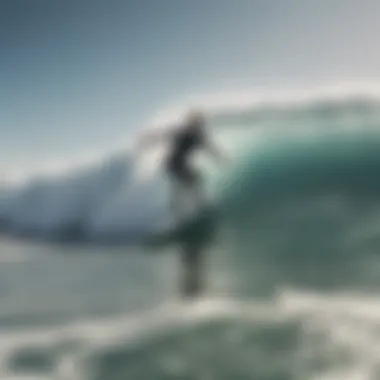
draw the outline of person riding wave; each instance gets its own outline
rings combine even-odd
[[[195,197],[196,203],[202,207],[205,202],[205,198],[203,186],[203,179],[199,169],[195,168],[191,163],[191,158],[196,151],[203,150],[210,152],[216,158],[221,161],[226,158],[216,147],[208,137],[206,131],[206,118],[202,111],[193,108],[186,116],[184,121],[174,130],[162,132],[157,131],[146,134],[139,141],[139,150],[144,149],[163,139],[169,141],[169,153],[165,162],[165,170],[172,184],[172,190],[171,203],[174,214],[179,218],[182,214],[184,209],[185,193],[188,192]]]
[[[192,156],[196,151],[205,150],[209,152],[220,161],[227,159],[216,147],[206,135],[206,118],[201,110],[193,109],[186,116],[184,121],[174,130],[157,131],[146,134],[139,141],[138,149],[142,150],[162,140],[169,142],[169,148],[167,157],[164,164],[164,168],[170,180],[172,187],[171,203],[176,221],[184,215],[184,203],[186,200],[187,191],[196,198],[196,210],[205,206],[205,198],[203,186],[203,179],[200,170],[194,167],[191,163]],[[202,244],[196,240],[181,244],[181,253],[184,271],[183,273],[181,291],[183,297],[193,297],[199,295],[203,288],[202,280],[203,254]]]

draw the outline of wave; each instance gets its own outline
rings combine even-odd
[[[215,129],[216,137],[235,159],[225,175],[210,175],[209,185],[215,196],[220,210],[230,224],[248,230],[258,223],[256,216],[258,212],[269,215],[275,213],[275,219],[280,223],[282,213],[288,217],[294,213],[284,212],[286,208],[299,210],[301,204],[306,205],[306,199],[335,199],[337,207],[346,199],[354,199],[356,203],[369,204],[371,199],[377,199],[380,187],[377,175],[380,162],[378,130],[380,119],[380,97],[373,93],[355,93],[343,96],[314,96],[286,102],[268,96],[269,100],[237,102],[209,109],[211,126]],[[112,155],[101,163],[67,173],[59,177],[45,177],[35,178],[18,187],[7,186],[2,189],[0,195],[0,222],[4,232],[22,236],[87,241],[126,241],[149,232],[167,216],[167,190],[164,177],[157,172],[148,183],[136,182],[136,157],[131,153]]]

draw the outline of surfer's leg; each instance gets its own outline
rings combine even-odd
[[[171,181],[171,187],[170,202],[170,206],[171,212],[176,218],[180,217],[180,190],[179,186],[176,180],[172,178]]]
[[[182,264],[183,270],[182,287],[181,292],[183,297],[193,297],[198,296],[202,289],[201,276],[201,248],[197,246],[187,245],[182,246]]]
[[[186,189],[187,185],[183,175],[182,168],[178,165],[171,165],[168,171],[170,179],[171,186],[170,201],[170,207],[171,211],[175,218],[179,220],[184,214],[185,201]]]
[[[205,195],[203,180],[201,174],[196,170],[192,168],[188,170],[191,172],[189,173],[190,181],[190,190],[196,206],[198,208],[202,208],[205,206],[206,202],[206,193]]]

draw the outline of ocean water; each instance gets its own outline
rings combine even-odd
[[[156,227],[165,209],[165,187],[156,179],[137,192],[130,173],[131,161],[118,157],[85,172],[37,180],[3,190],[0,206],[3,234],[0,245],[0,379],[182,379],[323,380],[380,380],[380,179],[380,102],[376,97],[355,95],[338,99],[324,98],[286,104],[273,103],[220,113],[212,119],[218,141],[233,158],[222,176],[207,165],[208,187],[218,214],[218,220],[210,231],[202,229],[205,290],[199,298],[190,301],[181,299],[178,292],[182,271],[178,245],[149,250],[130,239]],[[126,236],[125,241],[109,244],[115,236]]]

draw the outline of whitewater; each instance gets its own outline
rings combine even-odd
[[[286,91],[267,94],[245,94],[217,97],[213,101],[197,98],[209,111],[210,128],[218,143],[233,159],[226,170],[219,170],[205,157],[197,157],[207,176],[207,188],[219,214],[218,231],[207,248],[207,287],[204,297],[191,303],[178,301],[177,288],[180,271],[176,246],[151,253],[139,244],[139,239],[149,233],[167,217],[167,184],[157,165],[166,147],[142,161],[132,150],[111,152],[107,158],[57,175],[39,175],[17,184],[8,184],[1,189],[0,216],[3,237],[0,242],[0,379],[167,379],[348,380],[353,379],[376,380],[380,379],[380,302],[378,296],[380,285],[380,179],[380,93],[368,88],[348,91],[339,86],[336,91],[303,91],[291,97]],[[154,128],[161,127],[170,119],[167,112]],[[176,109],[173,119],[184,111]]]

